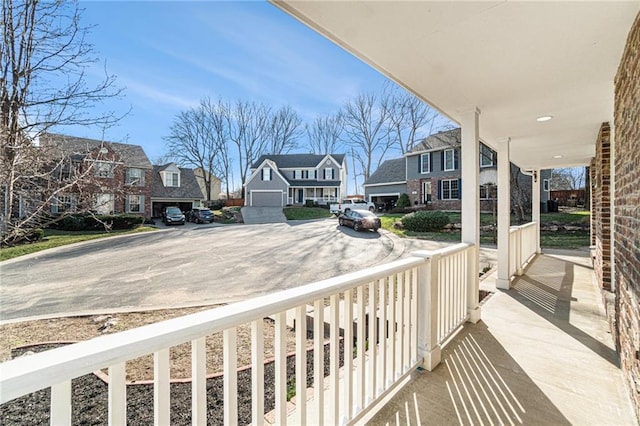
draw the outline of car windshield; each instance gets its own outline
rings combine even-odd
[[[206,214],[211,214],[211,211],[208,209],[201,209],[200,212]]]
[[[167,208],[166,213],[169,214],[181,214],[181,213],[180,209],[175,207],[170,207],[172,208]]]
[[[362,217],[375,217],[377,216],[373,213],[366,210],[357,210],[357,214],[361,216]]]

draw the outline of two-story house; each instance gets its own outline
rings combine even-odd
[[[57,152],[62,158],[59,162],[60,179],[75,178],[74,184],[69,186],[68,190],[57,193],[50,204],[50,211],[56,215],[81,210],[92,210],[101,214],[129,213],[150,216],[150,182],[152,166],[141,146],[82,138],[64,135],[45,133],[38,138],[41,147],[55,147]]]
[[[385,161],[364,183],[365,195],[366,199],[379,205],[388,206],[395,204],[400,194],[406,193],[409,197],[412,206],[428,206],[440,210],[461,210],[461,137],[460,128],[433,134],[418,144],[403,157]],[[489,212],[492,208],[491,201],[495,200],[497,192],[496,153],[486,145],[480,143],[480,192],[481,209]],[[541,173],[541,202],[547,202],[549,195],[548,179],[551,171],[546,170]],[[526,190],[530,193],[530,177],[514,169],[513,172]]]
[[[336,202],[346,195],[347,175],[346,156],[342,154],[329,154],[325,155],[309,154],[287,154],[285,155],[263,155],[252,166],[250,176],[245,184],[245,206],[259,207],[303,204],[308,200],[312,200],[321,204]]]

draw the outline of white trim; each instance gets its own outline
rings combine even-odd
[[[255,189],[257,190],[253,190],[249,191],[249,202],[248,206],[253,207],[253,193],[281,193],[281,203],[280,207],[284,207],[286,204],[285,196],[285,192],[281,190],[265,190]]]
[[[338,168],[342,168],[343,166],[336,161],[330,154],[326,154],[320,162],[316,165],[316,169],[322,168],[327,159],[331,159],[331,160]]]
[[[453,148],[448,148],[443,150],[443,157],[442,155],[443,162],[442,167],[442,171],[454,171],[456,170],[455,163],[455,149]],[[452,168],[448,169],[449,168],[446,168],[447,159],[446,159],[448,150],[452,152]]]
[[[290,185],[288,181],[279,171],[276,164],[271,160],[265,159],[252,173],[251,175],[244,185],[245,189],[249,184],[256,176],[261,175],[261,170],[265,165],[269,165],[269,166],[275,174],[279,176],[282,181],[289,187]],[[273,174],[272,176],[272,182],[273,180]]]
[[[381,183],[371,184],[364,184],[363,187],[367,187],[382,186],[391,185],[406,184],[406,181],[400,181],[396,182]]]
[[[420,166],[420,170],[419,174],[423,175],[426,174],[430,174],[432,173],[431,166],[431,158],[432,160],[431,152],[420,153],[420,160],[419,158]],[[428,155],[428,171],[423,171],[424,169],[424,161],[423,156],[425,156]]]

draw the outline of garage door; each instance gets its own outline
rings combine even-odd
[[[270,192],[252,191],[251,194],[252,207],[283,207],[283,195],[282,191],[274,192]]]

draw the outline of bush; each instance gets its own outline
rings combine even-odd
[[[217,199],[219,200],[212,200],[207,203],[209,208],[212,210],[221,210],[224,206],[224,200]]]
[[[104,230],[106,225],[113,230],[122,230],[133,229],[143,224],[145,219],[142,215],[124,214],[122,215],[74,215],[66,216],[59,221],[57,225],[57,229],[67,231],[83,231]]]
[[[305,202],[305,207],[314,207],[314,200],[310,199],[306,199]]]
[[[411,205],[410,202],[408,195],[404,193],[399,196],[396,206],[397,208],[402,209],[409,207]]]
[[[433,232],[442,230],[449,222],[449,218],[447,214],[439,211],[420,211],[406,215],[401,220],[401,221],[405,229],[409,231],[420,232]]]

